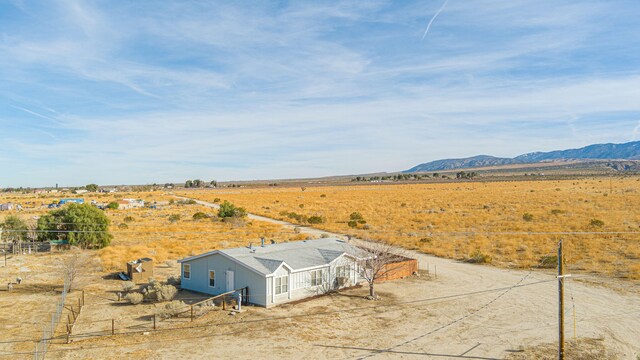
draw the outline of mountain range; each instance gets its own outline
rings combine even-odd
[[[618,144],[595,144],[576,149],[560,150],[545,152],[534,152],[520,155],[513,158],[504,158],[487,155],[479,155],[466,158],[438,160],[421,164],[405,171],[406,173],[449,170],[495,166],[518,164],[525,164],[555,161],[578,160],[640,160],[640,141]]]

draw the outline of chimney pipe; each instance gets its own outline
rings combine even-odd
[[[265,241],[264,237],[259,238],[261,239],[261,247],[264,247],[265,243],[264,243]]]

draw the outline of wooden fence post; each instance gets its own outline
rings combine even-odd
[[[194,317],[193,306],[190,306],[190,313],[191,323],[194,319]]]
[[[223,311],[224,310],[226,310],[226,296],[222,296]]]
[[[115,319],[112,318],[111,321],[111,335],[114,335],[115,333]]]
[[[154,314],[153,317],[153,329],[156,330],[156,314]]]

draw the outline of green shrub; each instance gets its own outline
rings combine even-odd
[[[196,212],[192,217],[195,221],[203,219],[207,219],[208,217],[208,215],[202,212]]]
[[[564,213],[564,211],[559,209],[553,209],[549,212],[553,215],[558,215]]]
[[[358,212],[354,212],[350,214],[350,219],[353,220],[363,220],[363,215]]]
[[[307,220],[308,223],[311,224],[321,224],[325,222],[325,218],[321,216],[319,216],[313,215],[315,216],[310,216]]]
[[[133,220],[135,219],[131,216],[127,216],[122,220],[127,223],[135,221]]]
[[[351,221],[348,221],[347,225],[352,228],[357,228],[358,224],[358,222],[354,220],[349,220]]]
[[[326,198],[326,194],[321,194],[320,197],[322,198]]]
[[[212,201],[215,203],[218,203],[222,200],[220,198],[216,198]]]
[[[524,213],[522,217],[524,221],[530,222],[531,221],[535,218],[534,217],[533,215],[529,213]]]
[[[117,202],[113,201],[114,202],[110,202],[106,207],[106,208],[114,210],[114,209],[118,209],[119,208],[119,204]]]
[[[181,216],[178,214],[173,214],[171,215],[170,215],[168,219],[169,219],[170,222],[174,223],[180,220]]]
[[[125,223],[120,223],[118,226],[119,229],[128,229],[128,225]]]
[[[222,218],[229,218],[233,217],[240,218],[246,216],[246,210],[241,207],[237,207],[233,204],[225,200],[220,206],[218,213],[218,216]]]
[[[597,219],[591,219],[590,222],[590,226],[595,227],[603,227],[604,225],[604,221]]]

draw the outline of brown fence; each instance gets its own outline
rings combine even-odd
[[[385,281],[399,279],[407,277],[412,275],[418,271],[418,260],[401,256],[397,256],[397,258],[390,262],[385,265],[385,269],[380,273],[384,274],[377,280],[380,281]]]

